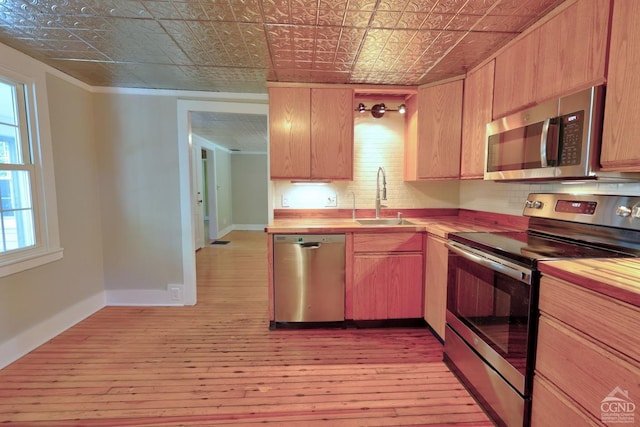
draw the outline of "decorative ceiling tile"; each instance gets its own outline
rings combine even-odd
[[[477,64],[563,0],[143,0],[0,0],[0,41],[49,64],[89,84],[100,85],[227,91],[235,90],[265,92],[265,80],[296,82],[357,83],[414,85],[457,74]]]

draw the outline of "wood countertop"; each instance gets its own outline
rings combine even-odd
[[[609,258],[607,259],[592,259],[545,261],[540,263],[539,268],[542,273],[570,282],[633,305],[640,308],[640,258]]]
[[[472,231],[479,232],[502,231],[510,231],[518,228],[511,225],[503,225],[474,221],[456,216],[435,216],[418,218],[406,217],[402,218],[414,223],[414,225],[361,225],[349,218],[298,218],[276,219],[265,228],[266,232],[271,234],[282,233],[305,233],[309,234],[322,233],[369,232],[378,232],[382,233],[404,231],[427,232],[446,239],[449,233]]]

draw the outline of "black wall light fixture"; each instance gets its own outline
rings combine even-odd
[[[359,103],[357,109],[354,111],[358,111],[360,113],[365,113],[369,110],[374,118],[382,118],[387,111],[396,111],[402,114],[406,114],[406,106],[404,103],[399,105],[398,109],[390,109],[386,107],[384,103],[375,104],[371,108],[367,108],[364,103]]]

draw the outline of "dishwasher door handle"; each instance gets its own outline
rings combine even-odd
[[[321,247],[321,243],[319,242],[303,242],[305,243],[300,243],[300,247],[306,249],[318,249]]]

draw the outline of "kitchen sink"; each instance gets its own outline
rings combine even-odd
[[[359,219],[355,221],[361,225],[378,226],[387,226],[408,225],[415,225],[415,223],[404,219],[388,218],[382,219]]]

